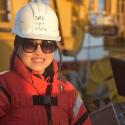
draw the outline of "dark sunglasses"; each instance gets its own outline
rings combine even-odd
[[[41,43],[37,43],[34,39],[23,38],[22,45],[23,50],[28,53],[32,53],[32,52],[36,51],[36,50],[39,44],[41,48],[41,49],[44,53],[49,54],[53,52],[57,49],[57,45],[56,41],[48,40],[41,40]]]

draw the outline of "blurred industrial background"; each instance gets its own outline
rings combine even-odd
[[[72,81],[75,86],[78,90],[84,101],[87,107],[89,112],[94,112],[101,108],[103,108],[112,102],[114,104],[123,104],[125,100],[124,96],[118,94],[116,84],[113,73],[110,61],[110,56],[122,58],[125,54],[125,0],[39,0],[45,2],[54,8],[59,18],[60,28],[62,38],[61,42],[61,46],[63,54],[62,73],[71,81]],[[17,11],[24,5],[28,2],[32,1],[36,2],[37,0],[0,0],[0,71],[9,70],[9,61],[13,47],[14,36],[11,31],[14,23],[14,18]],[[59,61],[58,57],[58,53],[55,53],[55,58]],[[109,125],[118,125],[110,123]],[[99,124],[103,125],[102,123]]]

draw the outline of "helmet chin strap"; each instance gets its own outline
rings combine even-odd
[[[59,68],[58,72],[61,72],[62,60],[62,53],[60,48],[58,44],[57,45],[58,52],[59,54],[59,59],[60,57],[59,62]]]

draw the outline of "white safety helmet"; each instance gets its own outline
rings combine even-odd
[[[14,28],[13,29],[13,33],[14,33],[19,36],[23,38],[31,38],[36,39],[51,40],[60,41],[61,38],[59,34],[59,30],[58,19],[56,14],[53,9],[51,9],[49,5],[41,2],[31,2],[27,4],[27,5],[20,9],[16,15]]]

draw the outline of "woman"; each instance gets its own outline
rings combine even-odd
[[[84,105],[81,99],[78,95],[77,92],[70,82],[69,82],[63,77],[59,75],[57,65],[54,59],[54,52],[58,47],[58,42],[60,39],[58,28],[58,21],[57,17],[55,13],[48,5],[42,3],[38,3],[32,2],[34,3],[28,3],[27,5],[20,9],[16,16],[15,23],[13,30],[15,34],[14,46],[14,50],[11,61],[10,67],[10,71],[7,72],[0,75],[0,124],[3,125],[90,125],[91,123]]]

